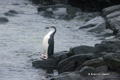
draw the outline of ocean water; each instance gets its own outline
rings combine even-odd
[[[38,14],[37,13],[37,6],[33,5],[29,2],[24,0],[0,0],[0,17],[7,17],[9,20],[9,22],[5,24],[0,24],[0,80],[45,80],[45,76],[46,74],[44,70],[40,69],[34,69],[32,66],[32,61],[41,59],[40,58],[40,52],[43,52],[42,47],[42,42],[43,38],[49,31],[50,30],[46,30],[45,27],[50,26],[55,26],[57,29],[57,31],[55,35],[55,52],[67,50],[68,52],[69,48],[81,45],[86,45],[93,46],[97,43],[99,43],[102,41],[98,39],[98,38],[91,34],[90,34],[83,30],[78,30],[79,26],[84,24],[84,21],[75,20],[67,21],[62,20],[48,19],[43,17]],[[4,13],[10,10],[16,10],[19,14],[16,15],[12,17],[13,16],[5,16]]]

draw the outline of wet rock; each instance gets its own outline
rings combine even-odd
[[[46,9],[50,8],[45,6],[41,6],[37,8],[38,13],[39,12],[44,11],[46,11]]]
[[[100,66],[96,68],[95,69],[96,72],[101,73],[99,72],[107,73],[108,69],[109,68],[105,65],[101,66]]]
[[[120,39],[120,32],[118,32],[118,34],[114,37]]]
[[[96,59],[92,59],[84,62],[82,66],[87,66],[96,68],[100,66],[106,65],[103,59],[104,58],[100,58]]]
[[[95,68],[86,66],[82,68],[81,67],[80,74],[84,76],[89,76],[90,73],[96,73]]]
[[[21,5],[18,3],[14,3],[11,5]]]
[[[79,65],[80,66],[86,61],[94,58],[96,57],[92,54],[77,54],[79,55],[75,55],[70,57],[66,59],[61,61],[60,63],[59,61],[58,68],[59,73],[70,71],[73,71],[77,69],[78,67],[79,69]]]
[[[102,57],[109,54],[115,54],[110,52],[109,53],[107,52],[101,52],[99,53],[94,53],[95,57],[97,58]]]
[[[93,18],[101,16],[101,13],[99,12],[89,12],[88,14],[88,12],[83,16],[85,17],[84,21],[87,21],[85,22],[92,20]]]
[[[72,18],[73,18],[77,15],[75,14],[81,11],[79,8],[71,7],[72,6],[68,7],[66,11],[67,12],[67,16],[68,15]]]
[[[56,10],[54,10],[54,14],[57,18],[58,16],[58,19],[70,20],[74,18],[76,15],[76,13],[82,11],[78,8],[77,8],[67,5],[57,5],[55,6]]]
[[[112,53],[113,51],[113,53],[119,50],[120,48],[120,40],[118,39],[112,38],[114,39],[110,39],[102,41],[102,42],[94,47],[90,52],[92,53],[96,53],[107,52]]]
[[[102,11],[104,16],[105,16],[113,12],[118,11],[120,10],[120,5],[117,5],[109,7],[103,9]]]
[[[39,13],[42,12],[44,13],[42,14],[44,17],[48,16],[46,17],[54,18],[58,19],[69,20],[73,19],[76,15],[77,12],[80,12],[80,9],[78,8],[73,7],[68,5],[60,4],[55,4],[57,5],[53,5],[41,6],[37,8],[37,9]],[[50,9],[52,10],[49,10]]]
[[[105,17],[108,19],[114,18],[120,16],[120,11],[116,11],[114,12],[109,14]]]
[[[42,68],[51,72],[52,70],[57,69],[57,61],[53,59],[50,58],[46,60],[40,60],[32,62],[32,66],[36,68]]]
[[[114,34],[119,32],[120,26],[119,28],[120,24],[120,16],[112,19],[108,19],[107,24],[108,22],[108,24],[107,28],[112,30],[113,32],[114,30]]]
[[[89,53],[90,51],[93,47],[89,46],[81,45],[83,46],[79,46],[71,48],[70,48],[68,56],[70,56],[78,54]]]
[[[113,31],[113,35],[117,35],[119,32],[120,26],[119,28],[120,24],[120,13],[119,8],[120,10],[120,5],[117,5],[113,6],[103,9],[103,16],[105,17],[106,21],[106,27],[107,29],[111,29]]]
[[[18,12],[14,10],[10,10],[7,12],[3,14],[6,16],[16,16],[14,15],[18,14]]]
[[[63,51],[55,53],[52,57],[51,55],[51,58],[57,60],[55,61],[59,62],[67,58],[68,58],[68,56],[69,52],[67,51]]]
[[[108,39],[113,37],[113,31],[109,29],[107,29],[105,30],[99,34],[96,34],[96,37],[101,37],[101,41],[102,40]]]
[[[120,68],[120,54],[112,54],[108,55],[105,55],[103,58],[105,62],[109,68],[110,70],[114,70],[115,71]]]
[[[53,11],[52,11],[47,10],[43,12],[42,16],[46,17],[47,18],[53,18],[54,16],[53,15]]]
[[[89,28],[90,30],[88,31],[92,30],[90,31],[98,31],[103,30],[101,31],[105,30],[106,26],[105,28],[106,24],[105,26],[105,21],[103,17],[99,16],[97,17],[96,17],[91,20],[87,22],[82,26],[78,29]]]
[[[103,32],[104,32],[104,31],[106,28],[106,23],[104,22],[102,23],[100,23],[95,26],[87,31],[90,32],[94,32],[99,34]]]
[[[0,17],[0,23],[5,23],[10,21],[5,17]]]
[[[61,0],[52,0],[57,4],[67,4],[68,2],[68,0],[63,0],[65,1]]]

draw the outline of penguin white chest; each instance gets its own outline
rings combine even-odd
[[[44,53],[48,58],[48,51],[49,43],[48,42],[50,38],[50,35],[53,33],[51,32],[50,32],[44,37],[43,42],[43,49]]]

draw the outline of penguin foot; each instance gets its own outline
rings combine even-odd
[[[41,59],[47,59],[47,56],[42,53],[39,54],[44,58]]]

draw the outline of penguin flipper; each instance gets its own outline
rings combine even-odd
[[[54,43],[50,43],[52,44],[49,44],[48,51],[48,57],[51,57],[54,53]]]

